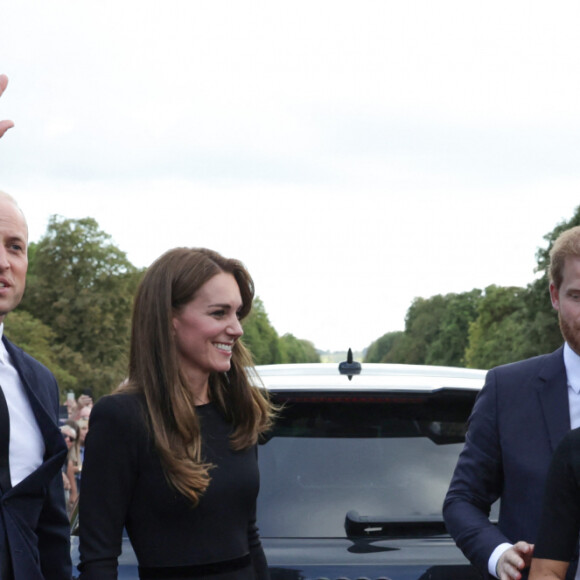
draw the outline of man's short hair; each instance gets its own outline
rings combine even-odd
[[[28,234],[28,226],[26,218],[22,210],[13,196],[1,190],[0,191],[0,199],[3,199],[8,201],[12,203],[22,216],[27,229],[27,236]]]
[[[565,261],[567,257],[576,257],[580,258],[580,226],[576,226],[563,232],[555,241],[550,251],[550,262],[549,273],[550,281],[558,290],[563,282],[563,273]]]

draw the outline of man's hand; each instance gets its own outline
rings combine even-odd
[[[521,540],[512,547],[505,551],[499,559],[496,568],[497,577],[501,580],[520,580],[522,576],[521,571],[530,566],[534,549],[534,545]]]
[[[13,122],[8,120],[0,121],[0,137],[2,137],[7,130],[14,126]],[[4,74],[0,74],[0,97],[8,85],[8,78]]]

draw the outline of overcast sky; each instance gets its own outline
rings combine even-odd
[[[164,251],[177,245],[210,247],[246,263],[277,333],[291,333],[324,350],[362,349],[386,332],[403,329],[405,313],[414,298],[499,285],[525,285],[534,279],[535,252],[555,225],[572,217],[580,202],[580,3],[573,1],[325,1],[167,0],[27,1],[0,2],[0,69],[11,81],[0,103],[0,115],[17,123],[0,142],[0,188],[16,197],[28,218],[32,241],[40,239],[52,213],[71,218],[93,217],[136,266],[147,266]]]

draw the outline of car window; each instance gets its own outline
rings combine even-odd
[[[463,445],[467,419],[474,399],[474,393],[441,393],[433,395],[399,395],[302,398],[298,395],[286,397],[283,411],[275,427],[259,450],[261,481],[258,511],[258,520],[262,537],[345,537],[345,516],[353,510],[370,518],[390,518],[400,520],[434,519],[441,520],[441,508],[458,455]]]

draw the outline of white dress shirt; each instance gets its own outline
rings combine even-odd
[[[6,399],[10,420],[9,463],[12,486],[16,485],[34,471],[42,464],[45,451],[44,441],[19,375],[14,366],[4,345],[0,340],[0,384]],[[2,338],[4,326],[2,322],[0,326],[0,338]]]
[[[564,344],[564,363],[566,370],[568,389],[571,428],[574,429],[580,427],[580,356],[573,351],[567,343]]]

